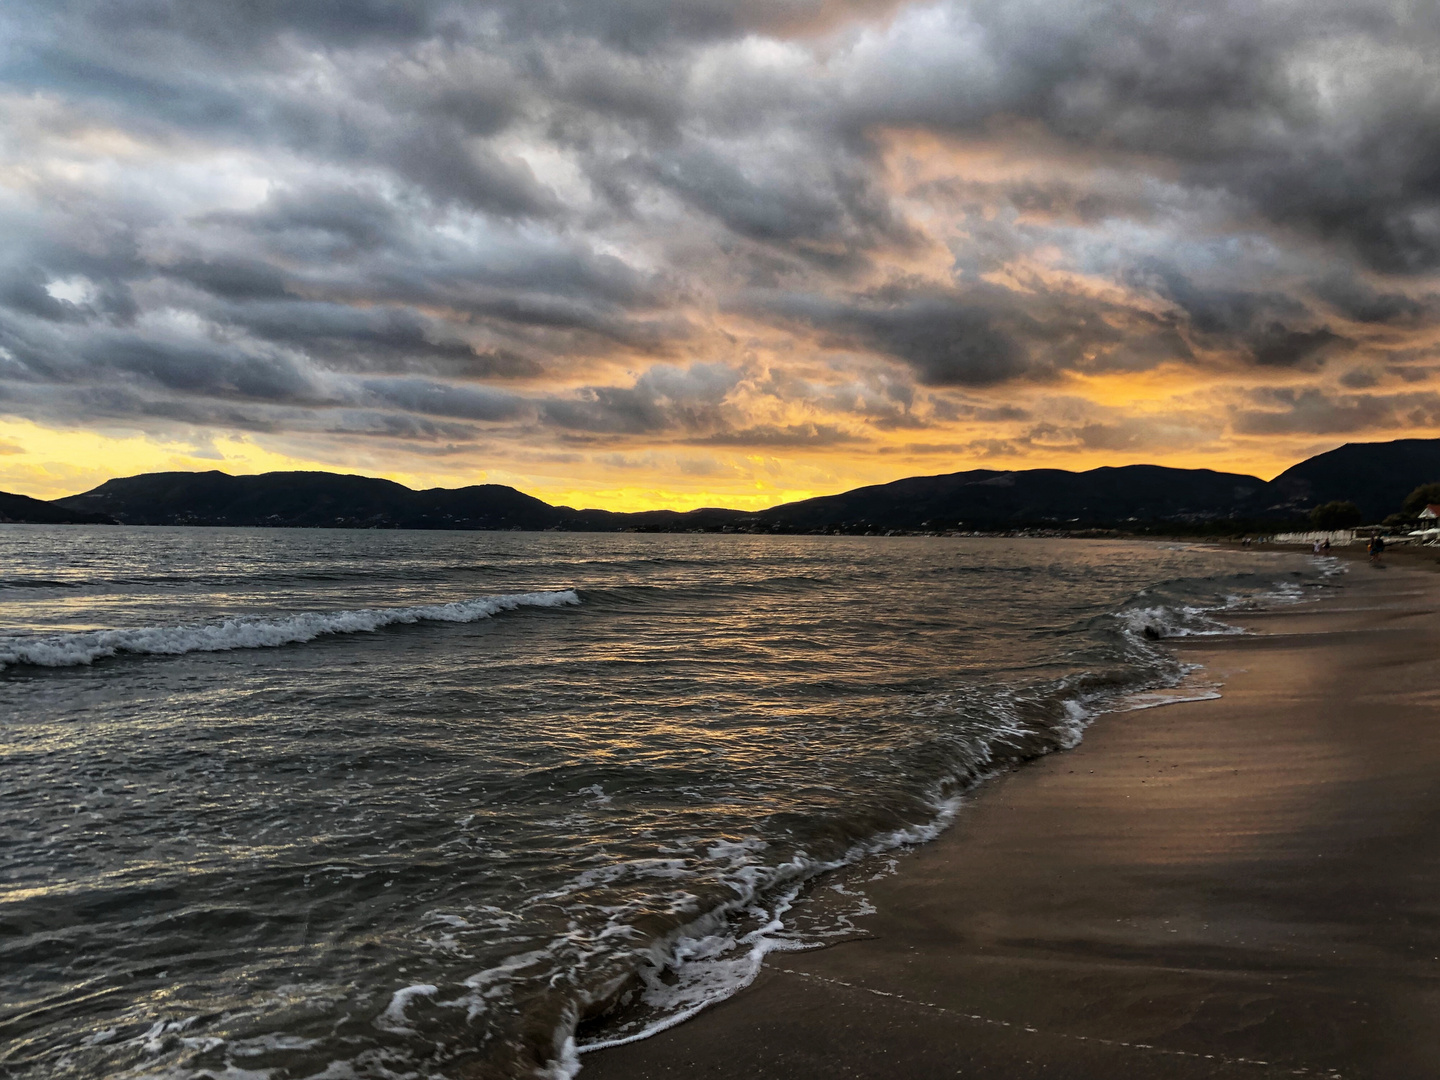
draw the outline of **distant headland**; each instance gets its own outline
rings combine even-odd
[[[784,504],[756,512],[720,508],[625,513],[551,505],[508,486],[490,484],[416,491],[389,480],[323,472],[286,472],[233,476],[218,471],[153,473],[110,480],[93,490],[49,502],[0,492],[0,522],[336,528],[799,533],[858,533],[1116,529],[1129,532],[1231,532],[1271,525],[1295,525],[1324,503],[1351,503],[1362,520],[1376,523],[1397,512],[1416,487],[1440,480],[1440,439],[1411,439],[1380,443],[1356,443],[1307,459],[1267,482],[1250,475],[1147,465],[1099,468],[1080,473],[1054,469],[969,471],[907,479]]]

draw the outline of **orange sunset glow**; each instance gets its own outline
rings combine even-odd
[[[9,242],[0,269],[0,489],[51,499],[142,471],[320,469],[387,477],[415,487],[505,483],[554,503],[619,510],[721,506],[749,509],[906,476],[982,468],[1085,468],[1141,462],[1271,475],[1345,441],[1434,435],[1440,417],[1436,208],[1409,130],[1434,112],[1430,64],[1400,32],[1380,37],[1339,13],[1302,25],[1266,8],[1276,28],[1241,59],[1225,44],[1250,34],[1220,19],[1138,21],[1122,9],[953,3],[856,5],[797,0],[780,14],[724,5],[694,24],[662,20],[624,38],[481,10],[399,30],[256,25],[231,49],[216,26],[175,29],[184,47],[137,23],[83,46],[88,80],[31,65],[0,82],[0,212]],[[20,35],[34,49],[61,48],[64,19]],[[162,104],[127,81],[139,68],[171,95]],[[178,105],[201,84],[209,112]],[[1168,62],[1145,50],[1163,39]]]

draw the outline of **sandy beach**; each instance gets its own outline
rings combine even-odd
[[[686,1023],[648,1040],[583,1056],[585,1080],[759,1077],[1209,1078],[1299,1076],[1418,1080],[1440,1076],[1440,599],[1440,577],[1407,557],[1375,570],[1360,557],[1318,602],[1238,619],[1257,636],[1180,640],[1174,644],[1223,686],[1223,697],[1102,716],[1077,749],[1039,760],[978,789],[947,834],[900,861],[898,873],[868,886],[878,912],[861,922],[870,937],[811,952],[772,955],[755,985]]]

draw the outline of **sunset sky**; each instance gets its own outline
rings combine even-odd
[[[974,468],[1088,467],[1139,462],[1271,474],[1347,441],[1440,435],[1440,9],[1434,1],[1153,2],[798,0],[48,0],[0,6],[0,489],[48,498],[79,492],[114,476],[165,469],[323,469],[386,476],[417,487],[502,482],[554,502],[619,509],[759,506],[896,478]]]

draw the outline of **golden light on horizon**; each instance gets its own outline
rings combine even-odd
[[[43,499],[57,498],[91,489],[109,479],[149,472],[218,470],[236,475],[274,471],[313,470],[377,476],[417,489],[488,483],[506,484],[555,505],[622,511],[716,507],[751,510],[903,478],[975,469],[1059,468],[1072,471],[1139,463],[1243,473],[1268,480],[1304,458],[1334,448],[1346,440],[1247,440],[1138,456],[1116,449],[1090,448],[1066,441],[1052,448],[1032,447],[1025,452],[982,455],[909,442],[904,435],[890,434],[885,442],[859,449],[783,456],[734,453],[696,456],[693,448],[656,447],[632,456],[606,454],[598,461],[535,462],[482,471],[459,468],[385,468],[380,456],[356,455],[338,460],[268,446],[255,436],[217,438],[204,447],[154,437],[47,428],[27,421],[0,420],[0,489]],[[672,476],[670,483],[637,482],[635,473]],[[1428,431],[1398,432],[1395,437],[1427,437]],[[666,464],[665,458],[686,458],[686,468]],[[978,433],[970,428],[958,436],[973,441]]]
[[[306,47],[216,54],[196,25],[117,29],[48,81],[0,86],[0,219],[9,243],[0,267],[0,489],[47,498],[77,493],[112,477],[159,470],[328,470],[384,477],[415,487],[505,483],[553,503],[621,510],[766,505],[925,473],[1150,463],[1241,472],[1267,479],[1319,450],[1440,431],[1440,239],[1425,171],[1436,100],[1405,32],[1388,39],[1375,19],[1349,28],[1369,46],[1347,62],[1282,19],[1236,70],[1212,71],[1215,13],[1161,25],[1185,48],[1172,55],[1181,96],[1137,53],[1096,44],[1130,39],[1121,9],[999,8],[883,1],[765,18],[753,11],[696,36],[660,18],[638,52],[506,22],[327,40],[279,21],[270,42],[307,40]],[[1254,78],[1266,105],[1206,96],[1232,78]],[[227,104],[216,112],[160,108],[157,100],[188,101],[200,86]],[[166,96],[126,92],[139,55]],[[534,70],[513,63],[527,48],[549,59]],[[78,81],[66,72],[91,68],[124,76]],[[1034,41],[1095,45],[1056,53]]]

